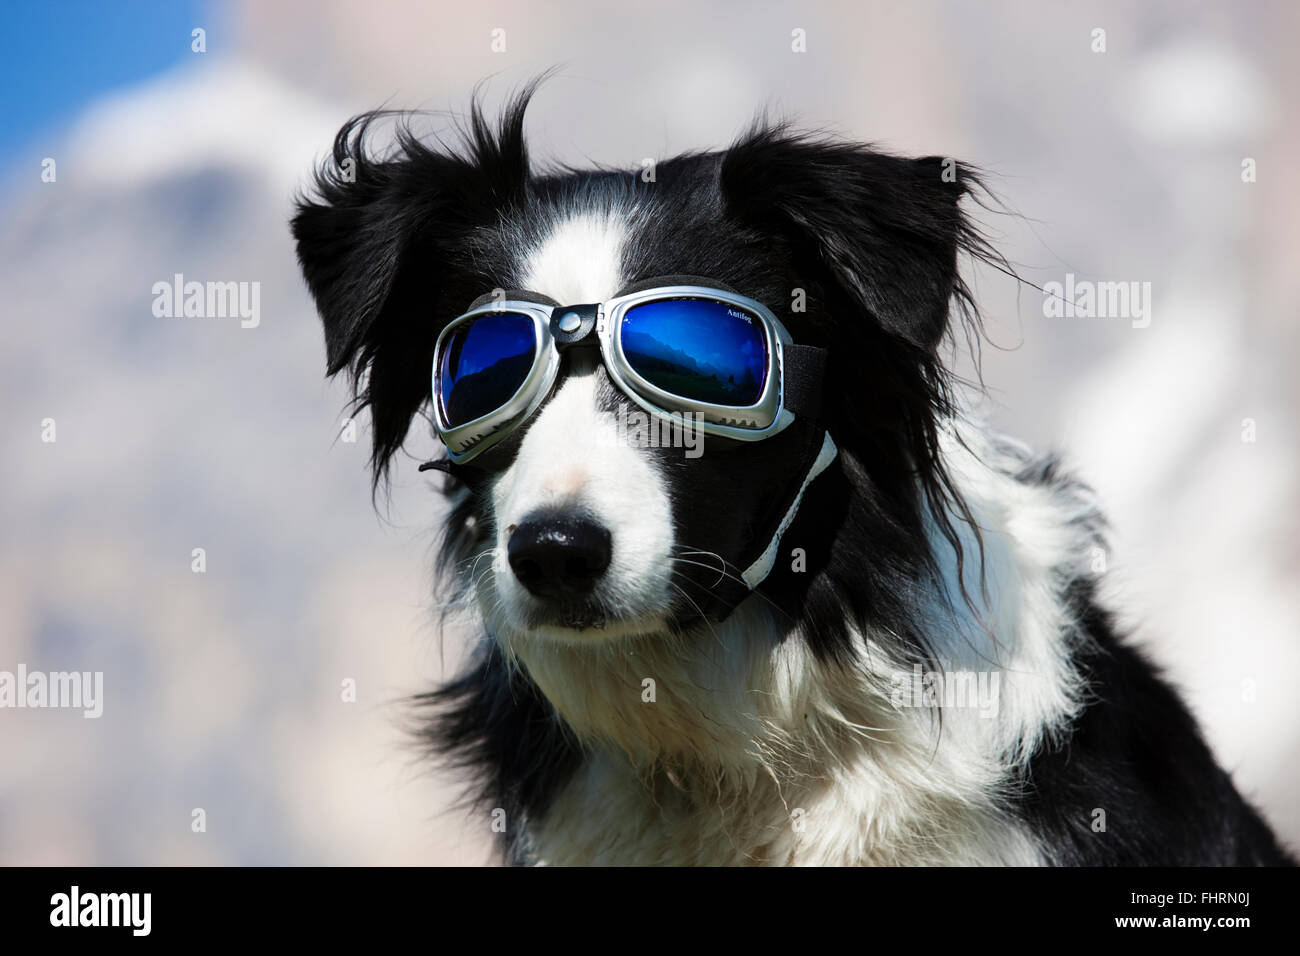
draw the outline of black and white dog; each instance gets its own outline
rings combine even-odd
[[[962,209],[982,189],[972,169],[938,158],[907,159],[762,124],[724,151],[688,154],[640,171],[532,169],[523,136],[527,90],[491,125],[476,106],[458,146],[428,146],[408,131],[381,157],[366,145],[373,114],[347,123],[292,224],[303,271],[324,323],[330,375],[347,369],[372,417],[374,481],[382,482],[414,419],[428,405],[436,339],[447,324],[492,290],[525,290],[556,304],[602,303],[636,286],[686,275],[766,304],[799,343],[826,349],[819,408],[765,441],[704,440],[702,449],[629,440],[624,424],[635,407],[602,360],[574,355],[528,420],[471,464],[440,461],[451,506],[443,551],[448,607],[470,609],[482,638],[473,664],[453,683],[422,698],[430,748],[474,774],[483,808],[504,811],[504,849],[511,860],[557,864],[1280,864],[1292,861],[1214,759],[1187,709],[1151,664],[1121,638],[1095,594],[1103,521],[1087,489],[1057,466],[988,431],[967,412],[939,355],[944,336],[980,328],[957,262],[962,254],[997,261]]]

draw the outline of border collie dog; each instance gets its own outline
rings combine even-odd
[[[489,429],[491,448],[454,443],[435,419],[450,457],[436,461],[449,500],[441,607],[473,622],[475,657],[454,681],[419,698],[422,737],[433,753],[472,776],[474,800],[499,823],[508,860],[544,864],[1273,865],[1292,861],[1211,754],[1184,702],[1116,628],[1097,596],[1104,523],[1086,486],[979,423],[942,358],[944,341],[981,333],[977,313],[957,266],[964,255],[999,263],[964,208],[986,196],[973,168],[937,157],[911,159],[762,122],[724,151],[691,153],[633,171],[533,167],[522,133],[530,86],[491,123],[476,104],[456,142],[427,144],[402,120],[393,146],[375,151],[371,113],[345,124],[293,222],[300,263],[324,324],[329,374],[346,371],[373,424],[373,476],[379,488],[415,417],[432,413],[444,332],[483,299],[537,304],[536,347],[530,408]],[[777,352],[773,328],[789,335],[780,358],[761,368],[783,392],[780,423],[754,441],[706,430],[691,441],[643,441],[689,428],[629,431],[628,422],[667,421],[613,359],[632,351],[628,334],[613,348],[609,305],[634,290],[684,287],[733,296],[745,324],[674,326],[696,353],[724,351],[768,309],[759,351]],[[593,320],[601,348],[561,348]]]

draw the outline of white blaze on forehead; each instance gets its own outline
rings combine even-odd
[[[579,213],[558,221],[545,238],[526,253],[522,270],[524,289],[546,294],[563,305],[596,302],[613,297],[623,285],[622,258],[626,229],[624,220],[613,210]]]

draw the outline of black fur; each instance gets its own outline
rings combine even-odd
[[[506,857],[514,863],[528,860],[527,821],[544,812],[559,785],[565,780],[581,760],[581,747],[541,693],[520,669],[511,670],[495,645],[488,643],[468,670],[450,684],[419,698],[419,707],[428,712],[429,724],[424,736],[434,756],[450,756],[450,764],[480,778],[479,809],[503,809],[509,825],[502,835]]]
[[[831,348],[822,422],[801,422],[775,438],[688,460],[664,453],[657,462],[675,499],[706,503],[677,513],[676,540],[693,549],[734,555],[772,529],[826,427],[841,450],[838,460],[816,483],[783,543],[807,550],[808,572],[797,576],[778,569],[762,588],[822,660],[849,662],[852,629],[897,634],[900,658],[931,658],[918,607],[937,568],[922,523],[929,512],[965,562],[946,504],[970,520],[938,453],[938,422],[954,413],[954,384],[939,353],[953,313],[978,335],[974,304],[957,268],[961,255],[1001,263],[962,211],[963,200],[979,199],[983,189],[974,169],[937,158],[905,159],[772,125],[757,125],[727,151],[685,155],[659,164],[653,185],[624,170],[532,170],[522,134],[530,87],[509,104],[495,129],[475,106],[458,145],[430,148],[400,125],[394,152],[378,158],[368,152],[367,132],[382,113],[359,117],[342,128],[312,198],[302,200],[293,226],[303,270],[324,322],[330,375],[346,369],[374,421],[373,472],[377,486],[427,398],[433,345],[440,328],[491,288],[519,287],[517,247],[537,237],[551,213],[585,199],[643,210],[622,264],[629,283],[672,274],[702,275],[770,305],[799,342]],[[1084,627],[1076,652],[1089,680],[1090,702],[1062,742],[1039,751],[1014,803],[1057,863],[1282,863],[1288,858],[1216,764],[1183,705],[1147,662],[1119,640],[1083,579],[1070,592]],[[479,659],[455,682],[422,698],[429,747],[476,775],[483,804],[507,810],[506,849],[511,858],[527,858],[527,821],[540,815],[583,756],[581,746],[523,670],[513,670],[489,641]],[[449,469],[448,486],[470,491],[448,520],[442,555],[448,601],[465,585],[464,565],[482,550],[488,522],[480,496],[493,470],[512,460],[522,430],[468,466]],[[682,564],[675,573],[681,596],[671,610],[678,630],[726,612],[716,590],[719,569]],[[1051,465],[1026,466],[1025,481],[1062,481]],[[1108,835],[1091,833],[1091,809],[1109,807]],[[608,385],[601,399],[611,407],[628,399]],[[793,311],[791,290],[803,290],[807,308]]]
[[[1090,701],[1061,745],[1045,747],[1032,759],[1020,809],[1057,865],[1175,865],[1279,866],[1295,864],[1254,809],[1238,794],[1229,776],[1218,766],[1186,706],[1143,654],[1118,638],[1110,615],[1097,605],[1090,582],[1078,582],[1071,596],[1088,638],[1075,659],[1086,676]],[[1105,811],[1103,831],[1094,830],[1098,809]]]

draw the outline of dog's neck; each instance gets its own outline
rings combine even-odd
[[[720,771],[749,775],[764,758],[760,743],[770,737],[788,738],[796,728],[790,714],[779,711],[795,707],[812,689],[797,686],[812,678],[798,642],[786,639],[759,597],[749,598],[721,624],[703,624],[682,635],[664,633],[614,640],[588,648],[524,640],[513,643],[512,651],[561,718],[586,745],[621,752],[643,771],[662,766],[682,773],[693,769],[712,777]],[[775,693],[777,680],[787,684],[783,693]]]
[[[989,743],[989,726],[945,715],[942,735],[932,710],[893,707],[886,674],[818,662],[795,635],[784,634],[760,599],[751,599],[721,625],[678,638],[647,639],[597,652],[551,646],[522,650],[520,662],[584,745],[585,759],[532,829],[533,851],[543,861],[558,863],[656,862],[685,864],[930,862],[940,864],[1033,861],[1033,849],[1017,836],[994,799],[1004,769]],[[880,647],[863,646],[863,657],[885,667]],[[957,835],[951,840],[935,840],[943,831]]]

